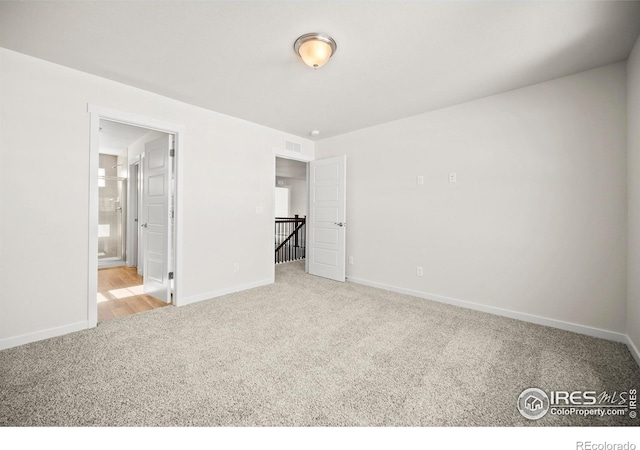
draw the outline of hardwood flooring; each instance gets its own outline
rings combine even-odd
[[[136,268],[122,267],[100,269],[98,272],[98,323],[103,322],[120,317],[161,307],[169,305],[149,295],[144,294],[142,285],[143,281],[142,277],[138,275]]]

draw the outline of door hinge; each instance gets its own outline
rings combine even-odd
[[[169,272],[168,275],[168,279],[174,279],[174,272]]]
[[[169,153],[170,157],[175,157],[175,149],[170,149]]]
[[[173,210],[172,209],[170,213],[170,217],[171,219],[175,218],[175,211]]]

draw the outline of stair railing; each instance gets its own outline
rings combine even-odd
[[[305,231],[306,217],[301,218],[297,215],[292,218],[283,218],[281,217],[275,218],[275,264],[304,259],[306,251],[306,233]]]

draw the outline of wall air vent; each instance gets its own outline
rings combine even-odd
[[[285,140],[285,150],[290,151],[301,153],[301,144],[297,142],[288,140]]]

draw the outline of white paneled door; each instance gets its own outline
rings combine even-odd
[[[310,162],[310,178],[309,182],[310,190],[309,230],[308,269],[310,274],[344,282],[345,278],[346,206],[346,156],[339,156]]]
[[[145,144],[145,151],[143,175],[143,224],[144,255],[143,274],[144,292],[168,303],[170,299],[169,256],[169,247],[170,234],[169,225],[170,171],[171,164],[169,152],[171,148],[172,136],[168,135]]]

